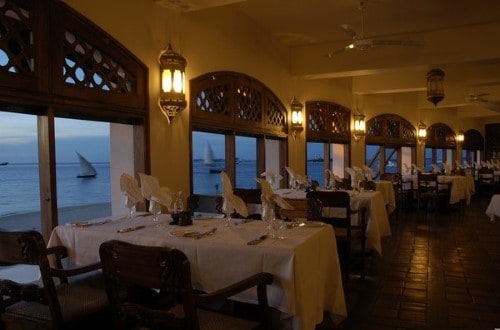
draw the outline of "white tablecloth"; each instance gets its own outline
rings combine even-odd
[[[500,194],[495,194],[497,195],[493,195],[490,202],[488,207],[486,211],[486,215],[489,216],[492,221],[495,220],[495,217],[500,217]]]
[[[393,212],[394,211],[396,207],[396,203],[394,187],[392,182],[387,180],[380,180],[376,182],[377,191],[380,191],[382,194],[389,214]]]
[[[372,248],[382,256],[382,249],[381,242],[382,238],[391,235],[391,231],[384,198],[380,191],[365,191],[358,193],[359,192],[347,191],[351,196],[351,208],[356,209],[364,206],[367,210],[367,228],[366,230],[367,246]],[[299,199],[302,198],[306,198],[306,192],[300,190],[281,189],[274,191],[282,197]],[[323,212],[330,212],[330,211],[323,207]],[[358,219],[354,215],[353,219]]]
[[[347,315],[335,237],[331,226],[311,227],[299,227],[292,229],[283,229],[284,240],[268,239],[257,245],[248,246],[247,242],[260,236],[265,232],[263,221],[253,221],[229,228],[224,227],[222,219],[195,220],[193,226],[180,227],[167,225],[170,220],[169,216],[163,214],[160,222],[162,227],[155,227],[152,223],[151,217],[141,217],[133,220],[119,219],[105,224],[86,227],[77,227],[69,225],[62,225],[55,228],[48,242],[48,246],[62,245],[67,247],[70,258],[78,265],[85,265],[99,260],[98,250],[101,243],[111,239],[117,239],[137,244],[152,246],[166,246],[182,250],[187,256],[191,264],[193,283],[197,289],[212,291],[228,285],[255,273],[263,271],[272,273],[275,277],[275,281],[268,289],[268,303],[290,317],[285,321],[292,324],[294,329],[310,330],[323,319],[323,310],[342,318]],[[171,234],[171,230],[206,230],[217,227],[215,234],[197,240],[185,237],[178,237]],[[246,302],[257,303],[255,289],[236,296],[235,299]],[[117,229],[146,224],[146,228],[126,233],[117,233]]]

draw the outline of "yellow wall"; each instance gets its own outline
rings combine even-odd
[[[188,80],[208,72],[223,70],[242,72],[260,80],[274,92],[288,109],[293,96],[303,103],[308,100],[322,100],[336,102],[354,111],[356,107],[369,118],[382,113],[398,113],[415,125],[422,119],[428,126],[437,122],[447,123],[453,130],[473,128],[483,132],[485,122],[470,120],[463,122],[452,112],[441,112],[437,109],[416,109],[415,94],[407,93],[389,97],[383,94],[374,94],[354,97],[356,89],[351,78],[332,80],[299,80],[291,75],[288,49],[278,47],[276,42],[246,17],[228,7],[218,8],[216,17],[210,9],[183,15],[170,12],[153,1],[122,0],[118,2],[109,0],[65,0],[65,2],[84,15],[115,38],[139,58],[149,69],[151,166],[152,174],[159,178],[162,186],[167,186],[174,190],[189,191],[189,105],[170,125],[157,106],[159,86],[159,71],[157,61],[158,53],[171,42],[174,49],[187,59],[186,75]],[[305,169],[305,130],[298,135],[296,140],[289,139],[289,165],[302,173]],[[364,141],[352,142],[351,160],[353,165],[359,166],[364,163]],[[419,164],[424,161],[419,154]]]

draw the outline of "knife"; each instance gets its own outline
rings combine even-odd
[[[141,225],[141,226],[132,227],[124,228],[117,230],[117,233],[124,233],[133,231],[141,229],[146,227],[145,225]]]
[[[267,235],[263,235],[261,236],[256,239],[252,240],[248,242],[247,241],[247,245],[256,245],[260,243],[266,239],[267,237]]]

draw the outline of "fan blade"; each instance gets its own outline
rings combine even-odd
[[[330,58],[341,53],[345,51],[349,46],[345,46],[347,47],[344,47],[334,50],[330,52],[326,55],[329,59]]]
[[[343,31],[352,38],[357,38],[358,36],[358,34],[356,32],[350,25],[346,24],[343,24],[340,26]]]
[[[424,43],[422,41],[408,40],[385,40],[381,39],[383,40],[372,40],[373,45],[376,46],[384,46],[382,45],[389,46],[422,46]]]

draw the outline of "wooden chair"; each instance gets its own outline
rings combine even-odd
[[[492,195],[496,193],[498,185],[498,183],[494,181],[494,170],[490,168],[485,167],[481,167],[483,168],[478,169],[478,173],[477,190],[479,194],[484,195]]]
[[[295,220],[321,220],[321,214],[322,206],[321,201],[317,199],[311,198],[296,199],[284,198],[284,200],[290,204],[294,209],[284,209],[277,207],[277,211],[276,213],[279,218],[286,221]]]
[[[190,264],[185,254],[179,250],[162,247],[152,247],[136,245],[120,241],[113,240],[102,243],[100,247],[100,253],[107,292],[111,306],[115,329],[252,329],[258,326],[259,322],[237,318],[217,312],[207,310],[198,307],[203,304],[210,304],[222,301],[238,293],[257,286],[257,291],[262,325],[269,326],[269,308],[267,300],[266,286],[273,282],[273,275],[269,273],[259,273],[242,280],[230,286],[218,290],[212,293],[199,293],[192,288]]]
[[[344,178],[340,180],[342,181],[334,181],[334,187],[335,189],[344,190],[352,190],[351,181],[351,180],[347,178]]]
[[[350,197],[348,193],[344,191],[314,191],[308,193],[306,197],[320,200],[323,208],[321,220],[333,226],[334,228],[342,271],[345,280],[348,280],[352,261],[352,248],[353,242],[357,241],[360,243],[361,263],[361,278],[364,279],[365,275],[366,239],[366,211],[364,208],[359,210],[351,209],[350,202]],[[353,225],[351,215],[357,215],[357,219]]]
[[[366,190],[376,191],[376,185],[375,181],[371,180],[364,180],[360,181],[360,188],[364,188],[362,189]]]
[[[393,186],[396,202],[396,208],[395,212],[397,221],[399,218],[398,212],[403,209],[409,209],[413,200],[413,181],[409,181],[403,182],[402,178],[400,173],[382,173],[380,176],[380,180],[391,181]]]
[[[222,214],[223,197],[219,195],[211,195],[193,194],[188,197],[188,208],[190,212],[196,212],[217,213]]]
[[[81,285],[67,280],[70,277],[94,271],[100,268],[100,263],[72,269],[63,269],[61,259],[67,256],[66,249],[61,246],[46,248],[46,244],[41,234],[36,231],[6,231],[0,230],[0,263],[13,265],[18,264],[35,265],[39,266],[43,288],[38,288],[32,285],[25,286],[9,281],[2,281],[2,301],[5,301],[5,293],[11,301],[7,305],[3,304],[1,318],[7,329],[11,328],[62,329],[78,329],[89,320],[102,318],[105,314],[109,313],[107,296],[104,289]],[[55,266],[49,265],[49,256],[53,258]]]
[[[262,205],[261,196],[261,189],[243,188],[233,188],[233,194],[241,197],[246,204],[249,211],[249,215],[248,215],[247,219],[253,219],[262,220],[261,211],[255,212],[251,211],[256,209],[261,210]],[[242,216],[238,214],[233,214],[232,217],[242,218]]]
[[[437,210],[439,206],[439,202],[442,201],[446,209],[449,209],[449,201],[451,190],[451,183],[440,183],[438,180],[438,174],[432,173],[423,173],[419,172],[417,176],[417,206],[419,210],[422,203],[426,203],[426,210]],[[432,207],[430,208],[430,204]]]

